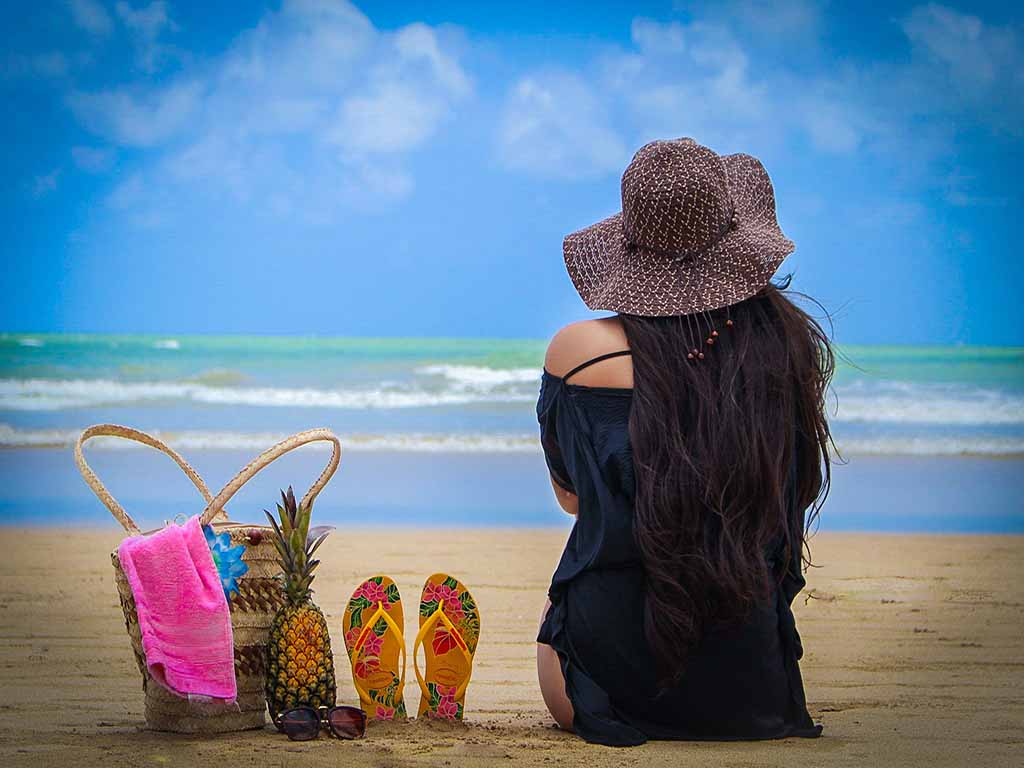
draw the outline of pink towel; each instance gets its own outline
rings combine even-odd
[[[232,630],[229,610],[223,587],[198,518],[193,516],[182,526],[172,524],[152,535],[124,539],[117,552],[135,600],[147,666],[153,678],[171,691],[184,697],[194,695],[234,701],[237,695]]]

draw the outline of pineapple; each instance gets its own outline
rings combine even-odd
[[[266,697],[272,720],[276,721],[280,713],[297,706],[334,706],[336,696],[335,674],[327,622],[322,612],[311,600],[313,572],[320,562],[311,558],[331,528],[309,530],[311,506],[297,507],[293,492],[291,487],[281,494],[283,504],[277,506],[279,521],[269,512],[265,512],[275,531],[274,542],[279,554],[283,571],[281,579],[286,598],[285,605],[278,610],[271,625],[267,651]]]

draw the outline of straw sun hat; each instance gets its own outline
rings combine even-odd
[[[747,154],[720,155],[688,138],[652,142],[639,149],[624,172],[621,184],[622,212],[566,237],[562,248],[572,282],[589,308],[644,316],[687,315],[725,307],[747,299],[763,288],[795,245],[784,236],[777,222],[772,184],[761,162]]]

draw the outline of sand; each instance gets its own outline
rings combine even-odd
[[[751,743],[653,743],[626,751],[589,745],[550,726],[534,680],[534,637],[547,583],[566,534],[559,531],[364,531],[335,536],[326,547],[316,597],[331,622],[337,652],[344,656],[339,627],[342,603],[361,578],[379,571],[392,575],[409,601],[430,572],[449,569],[473,588],[482,610],[483,631],[465,725],[419,722],[374,726],[363,741],[292,743],[272,730],[203,738],[152,733],[142,729],[142,691],[124,630],[107,555],[119,539],[115,531],[0,530],[0,763],[4,765],[288,765],[417,766],[421,765],[756,766],[1024,766],[1024,537],[987,537],[821,534],[813,542],[818,568],[810,572],[808,591],[797,599],[796,612],[807,651],[803,666],[811,714],[825,725],[823,739]],[[339,699],[350,704],[356,700],[344,662],[339,669]],[[418,701],[414,685],[406,689],[411,705]]]

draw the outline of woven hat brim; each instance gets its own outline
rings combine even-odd
[[[772,187],[766,171],[757,159],[743,154],[721,157],[726,169],[730,194],[737,214],[737,224],[713,246],[690,260],[678,259],[629,245],[623,231],[621,212],[566,237],[563,246],[566,268],[579,294],[589,308],[645,316],[673,316],[708,311],[732,305],[751,297],[767,285],[783,261],[794,249],[794,245],[782,232],[777,223]]]

